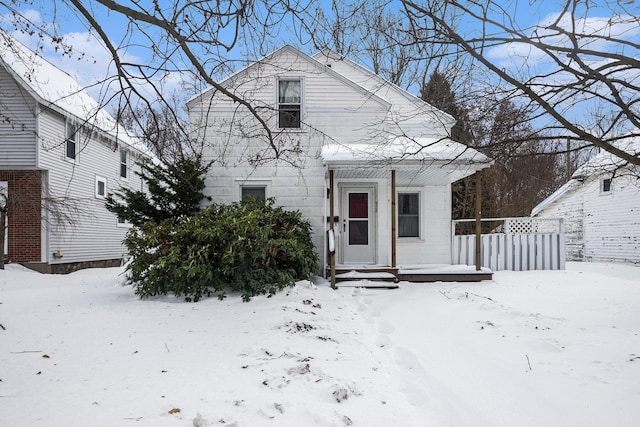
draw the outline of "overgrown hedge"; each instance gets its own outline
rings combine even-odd
[[[317,269],[318,259],[312,244],[310,223],[302,217],[300,211],[288,211],[274,205],[273,199],[265,202],[253,200],[229,205],[213,205],[192,216],[179,219],[169,219],[157,224],[150,222],[132,230],[124,241],[133,259],[128,266],[128,281],[134,286],[136,294],[142,297],[172,294],[185,297],[186,301],[198,301],[204,296],[216,295],[222,299],[228,291],[238,291],[246,302],[253,296],[267,293],[271,295],[288,286],[293,286],[296,280],[309,278]]]

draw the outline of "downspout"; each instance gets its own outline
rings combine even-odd
[[[396,171],[394,168],[391,172],[391,267],[396,268],[396,209]]]
[[[335,242],[334,223],[335,217],[334,194],[334,171],[329,169],[329,178],[330,216],[330,220],[329,222],[330,226],[329,231],[329,244],[333,243],[333,248],[329,247],[330,276],[331,284],[332,289],[337,289],[336,285],[335,258]]]
[[[476,271],[480,271],[482,262],[481,261],[481,180],[482,170],[478,170],[476,173],[476,204],[475,209],[476,230],[475,253],[475,261]]]

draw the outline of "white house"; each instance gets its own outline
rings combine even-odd
[[[8,192],[9,203],[6,254],[8,259],[45,272],[65,272],[84,267],[120,263],[127,250],[121,243],[129,227],[104,208],[104,197],[122,185],[141,189],[141,180],[134,173],[134,162],[147,154],[138,141],[128,135],[104,109],[79,86],[73,78],[4,33],[0,32],[0,188]]]
[[[246,194],[275,198],[277,205],[300,210],[312,223],[316,248],[326,267],[327,259],[326,235],[333,214],[335,234],[335,251],[338,268],[393,268],[410,265],[451,264],[451,183],[490,165],[490,160],[478,152],[449,139],[453,118],[348,59],[327,50],[310,56],[290,46],[286,46],[219,82],[223,89],[250,102],[263,124],[245,107],[214,88],[206,90],[191,99],[187,105],[193,133],[204,143],[206,157],[215,162],[207,178],[206,194],[218,203],[238,201]],[[264,125],[273,133],[270,139]]]
[[[606,152],[601,152],[587,162],[574,173],[570,180],[532,210],[531,216],[543,218],[554,217],[563,219],[566,239],[566,259],[574,261],[619,262],[640,263],[640,167],[624,166],[622,160]],[[622,148],[628,152],[640,153],[640,141],[628,141]]]

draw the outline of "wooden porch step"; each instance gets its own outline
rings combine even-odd
[[[344,280],[336,281],[336,287],[340,288],[343,287],[351,287],[373,289],[395,289],[400,288],[398,284],[390,281],[376,280],[361,279],[359,280]]]
[[[411,268],[403,269],[387,267],[377,267],[355,268],[351,269],[338,267],[336,270],[336,283],[347,281],[357,281],[364,280],[396,283],[400,281],[417,282],[478,282],[488,280],[492,280],[493,273],[491,270],[484,268],[480,271],[476,271],[471,268]],[[327,270],[327,277],[331,276],[329,270]]]
[[[398,282],[397,269],[385,268],[378,269],[336,269],[336,282],[366,280],[372,281],[393,282]]]

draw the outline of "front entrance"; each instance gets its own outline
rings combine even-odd
[[[375,264],[375,187],[371,185],[366,186],[345,186],[341,188],[341,204],[342,210],[341,214],[343,235],[342,242],[342,263],[347,264]]]

